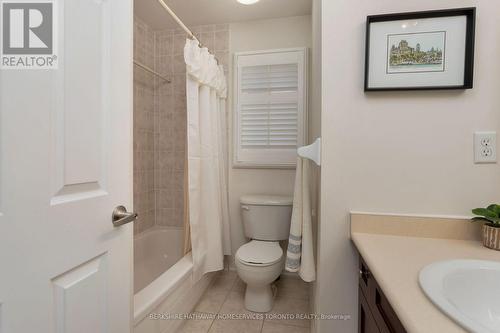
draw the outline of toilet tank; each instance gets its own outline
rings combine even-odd
[[[240,204],[245,235],[249,238],[258,240],[273,241],[285,240],[289,237],[293,198],[286,196],[256,195],[248,195],[240,197]]]

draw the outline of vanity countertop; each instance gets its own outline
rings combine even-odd
[[[421,218],[357,214],[351,214],[351,238],[403,325],[409,333],[460,333],[467,332],[432,304],[419,287],[418,276],[421,269],[427,265],[437,261],[453,259],[474,259],[500,261],[500,252],[484,248],[479,240],[479,228],[468,221],[463,219],[445,219]],[[430,238],[426,226],[432,226],[435,234],[443,238]],[[451,226],[450,233],[445,232]]]

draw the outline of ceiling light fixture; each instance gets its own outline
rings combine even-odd
[[[256,3],[261,0],[236,0],[240,3],[246,5],[251,5]]]

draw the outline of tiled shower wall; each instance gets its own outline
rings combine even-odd
[[[135,222],[134,229],[135,234],[141,232],[154,225],[155,221],[155,199],[154,176],[154,111],[155,77],[134,65],[134,95],[133,126],[134,142],[133,146],[134,162],[133,168],[134,186],[134,209],[139,215],[139,219]],[[134,59],[148,66],[153,67],[155,50],[154,45],[154,32],[144,23],[135,18],[134,23]]]
[[[186,71],[183,53],[186,39],[186,35],[180,28],[175,30],[159,31],[155,34],[156,52],[156,62],[155,67],[161,74],[171,78],[172,83],[163,85],[158,88],[155,97],[155,132],[156,146],[155,150],[156,156],[155,165],[156,213],[156,225],[181,227],[183,223],[184,188],[183,184],[186,140]],[[192,31],[197,35],[202,43],[210,49],[227,69],[229,54],[229,28],[227,24],[192,27]]]
[[[186,128],[186,119],[185,94],[183,95],[174,88],[179,86],[178,78],[174,76],[174,43],[172,31],[158,31],[155,35],[155,42],[157,46],[155,61],[155,67],[157,71],[171,80],[171,84],[164,84],[158,87],[155,97],[155,142],[156,146],[155,163],[156,214],[156,224],[164,226],[183,226],[183,176]]]
[[[183,223],[184,188],[183,184],[184,174],[186,136],[186,73],[183,52],[186,36],[180,29],[153,32],[140,20],[136,19],[134,35],[134,55],[136,59],[152,68],[172,81],[170,84],[158,79],[136,67],[134,82],[135,101],[134,106],[134,181],[134,202],[141,217],[136,227],[136,232],[141,232],[154,225],[182,227]],[[214,52],[220,63],[224,65],[227,75],[229,56],[229,26],[224,24],[193,27],[192,30],[204,45]]]

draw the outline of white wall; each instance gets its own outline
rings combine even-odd
[[[298,47],[311,47],[311,16],[295,17],[234,23],[230,24],[230,54],[233,61],[235,52]],[[293,190],[295,170],[247,169],[234,169],[231,164],[229,171],[229,199],[233,255],[240,246],[246,242],[243,230],[239,207],[239,199],[242,195],[264,193],[268,194],[293,195]],[[233,110],[232,96],[229,96],[229,109]],[[231,65],[229,78],[231,88],[233,76]],[[230,130],[230,142],[234,141],[232,130]],[[232,146],[230,152],[232,160]],[[230,122],[232,126],[232,116]]]
[[[322,72],[321,61],[322,59],[321,54],[322,50],[321,47],[322,30],[321,21],[321,0],[312,0],[312,7],[311,26],[312,30],[311,34],[312,40],[312,45],[310,61],[311,63],[311,76],[309,96],[310,101],[309,116],[309,138],[311,142],[321,135],[321,84]]]
[[[319,311],[325,313],[350,313],[354,317],[349,321],[324,321],[319,324],[319,332],[357,332],[357,256],[349,240],[349,210],[433,214],[469,215],[470,208],[500,201],[500,165],[473,165],[473,132],[477,130],[500,130],[500,44],[500,6],[497,1],[433,0],[408,1],[390,0],[367,1],[363,0],[322,0],[323,92],[322,120],[323,152],[319,264],[319,278],[317,292]],[[365,23],[367,15],[406,11],[461,7],[477,5],[476,55],[474,89],[466,91],[403,92],[363,93]]]

